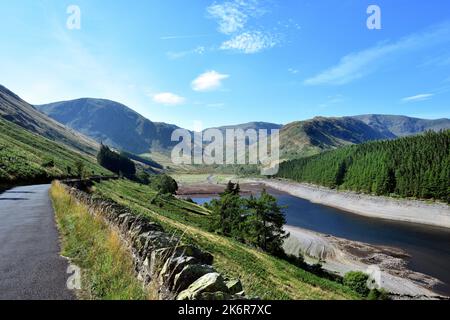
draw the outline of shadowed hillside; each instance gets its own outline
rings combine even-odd
[[[171,142],[171,133],[179,127],[170,124],[153,122],[149,120],[122,104],[110,100],[98,99],[85,98],[75,100],[59,102],[37,106],[35,107],[55,120],[68,126],[92,138],[97,141],[116,148],[138,154],[146,153],[150,151],[162,151],[175,144]]]

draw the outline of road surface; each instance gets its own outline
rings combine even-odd
[[[73,293],[67,289],[66,282],[70,274],[67,274],[68,262],[60,256],[59,236],[54,219],[54,213],[48,193],[50,185],[35,185],[14,188],[0,194],[0,299],[30,299],[34,300],[49,299],[59,299],[63,300],[75,298]]]

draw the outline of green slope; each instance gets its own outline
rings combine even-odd
[[[54,177],[63,177],[70,176],[69,169],[74,175],[76,161],[80,160],[84,163],[87,173],[100,175],[111,174],[110,172],[97,165],[95,158],[70,150],[66,146],[50,140],[32,132],[28,131],[13,123],[0,118],[0,185],[6,185],[20,183],[42,182],[47,181]]]
[[[279,259],[229,238],[207,231],[210,224],[209,212],[204,208],[192,203],[166,196],[158,196],[156,191],[147,186],[141,185],[125,180],[101,182],[95,185],[94,192],[129,207],[135,213],[162,224],[167,231],[173,232],[179,236],[187,243],[193,243],[213,254],[215,268],[228,276],[241,278],[246,294],[250,296],[257,296],[263,299],[356,299],[360,298],[357,294],[341,284],[319,277],[283,260]]]
[[[397,195],[403,197],[412,197],[426,199],[437,199],[450,202],[450,129],[439,133],[429,132],[421,135],[393,140],[373,142],[342,148],[306,158],[289,161],[281,164],[278,176],[295,180],[301,182],[313,183],[329,187],[381,195]]]

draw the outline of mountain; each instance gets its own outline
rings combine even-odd
[[[312,156],[283,162],[280,166],[278,176],[302,182],[312,183],[328,187],[387,196],[394,194],[403,197],[411,197],[425,199],[438,199],[450,203],[450,195],[448,191],[450,176],[450,130],[431,132],[414,136],[398,138],[392,141],[380,141],[349,146]]]
[[[414,135],[422,132],[431,130],[433,131],[437,131],[450,128],[450,119],[443,119],[431,120],[408,117],[404,116],[390,115],[384,115],[371,114],[367,115],[354,116],[352,118],[360,120],[371,127],[387,135],[387,136],[392,135],[393,138]]]
[[[334,118],[316,117],[310,120],[294,122],[283,126],[280,132],[280,152],[283,158],[292,158],[300,156],[306,156],[318,153],[324,150],[334,149],[343,146],[351,144],[359,144],[368,141],[396,138],[391,134],[385,133],[372,127],[357,119],[350,117]]]
[[[358,144],[368,141],[389,139],[416,134],[429,130],[437,131],[441,129],[450,128],[450,119],[430,120],[420,119],[403,116],[379,115],[372,114],[346,117],[317,117],[309,120],[293,122],[285,125],[265,122],[252,122],[228,126],[217,127],[221,132],[231,128],[244,130],[251,129],[280,129],[280,150],[282,158],[288,159],[316,154],[322,151],[332,149],[351,144]],[[171,142],[171,134],[178,126],[162,123],[158,123],[150,121],[124,105],[110,100],[85,98],[76,100],[58,102],[35,107],[57,121],[58,121],[98,141],[119,149],[138,154],[161,151],[168,151],[177,142]]]
[[[74,129],[90,137],[99,142],[102,142],[115,148],[138,154],[167,149],[169,147],[175,144],[171,142],[171,135],[173,131],[179,127],[164,123],[152,122],[126,106],[117,102],[103,99],[82,98],[82,99],[58,102],[44,105],[34,106],[39,110],[57,121]]]
[[[0,117],[8,121],[12,122],[25,129],[47,138],[50,140],[61,143],[77,151],[84,153],[94,155],[97,151],[99,146],[96,142],[68,128],[35,109],[34,107],[23,100],[18,96],[0,84]]]
[[[268,132],[270,135],[270,130],[273,129],[279,129],[284,125],[266,122],[249,122],[247,123],[234,125],[230,125],[218,127],[215,127],[215,129],[220,129],[218,130],[224,131],[227,129],[240,129],[244,130],[253,129],[257,131],[261,129],[265,129],[269,131]]]
[[[325,150],[335,149],[346,145],[363,143],[368,141],[392,139],[407,136],[415,135],[427,131],[437,131],[450,128],[450,119],[429,120],[407,117],[408,116],[385,115],[374,115],[364,115],[345,117],[316,117],[312,119],[303,121],[293,122],[283,126],[280,132],[280,146],[281,158],[288,159],[307,156],[319,153]]]

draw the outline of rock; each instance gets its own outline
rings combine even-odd
[[[203,276],[207,274],[215,272],[215,270],[209,265],[204,265],[196,264],[194,265],[188,265],[184,267],[182,271],[175,276],[173,286],[173,290],[177,292],[181,292],[187,288],[197,280]]]
[[[236,297],[244,298],[245,296],[245,292],[243,291],[241,291],[234,294]]]
[[[165,284],[168,288],[172,289],[175,277],[178,274],[188,265],[193,265],[199,263],[197,259],[193,257],[185,257],[176,257],[167,259],[160,273],[160,283]]]
[[[202,250],[192,245],[183,245],[177,247],[177,252],[181,253],[181,255],[187,256],[191,256],[197,258],[201,263],[205,264],[212,265],[213,261],[213,256],[208,252]]]
[[[241,282],[239,279],[234,279],[236,280],[230,280],[226,282],[226,285],[230,294],[236,294],[242,291],[243,290]]]
[[[219,273],[213,272],[204,275],[198,279],[193,283],[185,290],[179,293],[176,300],[196,300],[200,298],[203,293],[212,293],[221,292],[226,293],[228,289],[222,276]],[[212,295],[207,295],[208,297]],[[206,295],[203,295],[204,298]]]

